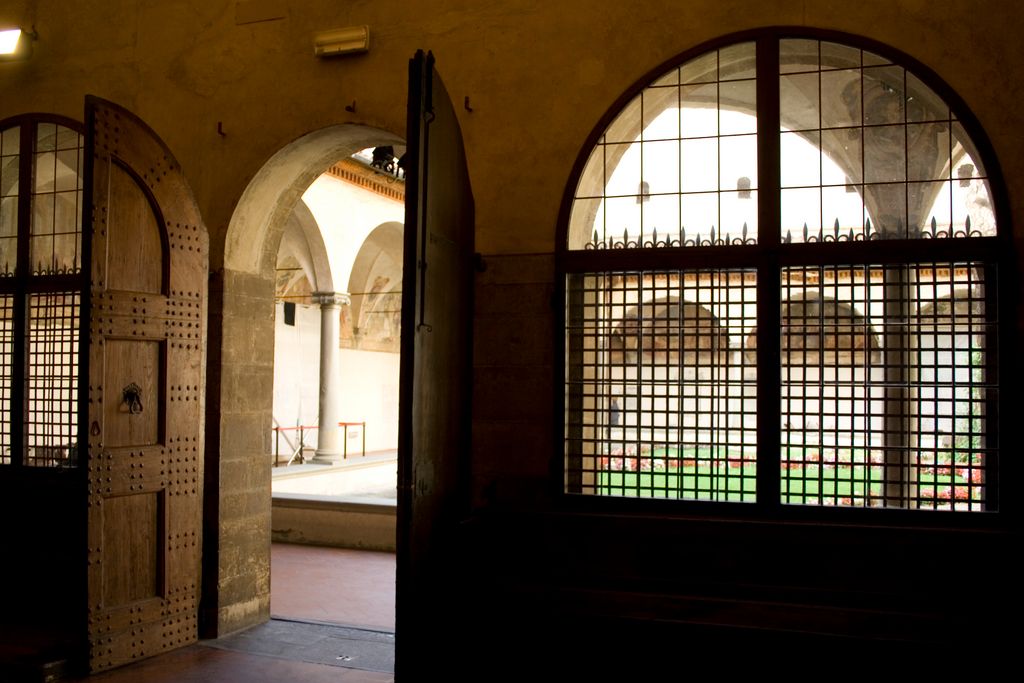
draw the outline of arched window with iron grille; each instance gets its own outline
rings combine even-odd
[[[999,508],[1001,348],[1009,348],[1001,291],[1010,291],[1013,252],[997,164],[982,131],[964,103],[927,68],[885,47],[850,36],[773,29],[728,38],[688,53],[647,77],[610,110],[579,158],[563,208],[557,266],[565,303],[564,334],[564,485],[566,494],[746,503],[768,508],[807,506],[993,511]]]

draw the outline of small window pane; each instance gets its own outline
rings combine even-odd
[[[34,236],[30,238],[30,262],[32,274],[36,276],[53,275],[58,273],[55,260],[54,247],[54,239],[52,235],[46,235],[42,236]]]
[[[864,194],[865,204],[871,225],[868,237],[872,239],[906,239],[908,235],[907,224],[907,186],[903,183],[864,185]]]
[[[683,192],[692,192],[713,191],[718,189],[718,139],[714,138],[702,139],[683,140],[681,144],[681,188]]]
[[[0,278],[12,277],[16,274],[17,256],[17,239],[9,237],[0,237]]]
[[[820,136],[816,131],[806,133],[782,133],[780,142],[781,185],[784,187],[818,186],[821,182]]]
[[[664,141],[675,140],[680,137],[680,110],[674,105],[660,111],[660,113],[649,123],[642,136],[643,140],[650,141]]]
[[[752,80],[721,83],[720,90],[721,111],[720,116],[720,131],[721,135],[744,134],[752,134],[757,132],[756,105],[756,82]]]
[[[61,150],[76,150],[81,144],[81,135],[75,130],[62,126],[57,126],[56,139],[56,149]]]
[[[587,248],[598,248],[599,244],[605,240],[603,200],[596,198],[592,199],[577,199],[573,203],[570,219],[569,236],[569,246],[576,249]]]
[[[715,83],[718,79],[718,56],[717,52],[711,52],[686,62],[680,69],[680,81],[683,84],[702,83]]]
[[[960,122],[952,123],[953,157],[958,167],[965,166],[969,164],[971,168],[965,169],[967,173],[961,173],[959,167],[956,177],[985,177],[987,174],[984,168],[981,156],[973,142],[967,134]]]
[[[604,144],[598,144],[591,152],[580,178],[576,193],[576,198],[597,197],[602,196],[605,182],[604,167],[604,160],[605,148]]]
[[[827,128],[857,126],[861,125],[861,75],[859,70],[823,71],[820,76],[822,106],[821,111],[822,127]]]
[[[718,134],[718,119],[716,106],[717,98],[717,84],[707,84],[695,86],[682,86],[681,91],[682,101],[684,105],[680,112],[681,136],[685,138],[698,137],[712,137]]]
[[[821,66],[823,70],[828,69],[857,69],[861,64],[861,51],[856,48],[829,42],[821,42]]]
[[[613,197],[605,200],[605,232],[606,238],[624,246],[629,246],[638,241],[641,237],[641,205],[637,200],[635,195],[627,197]]]
[[[786,189],[782,191],[781,200],[781,235],[784,243],[795,243],[820,241],[822,224],[821,216],[820,191],[817,187],[805,189]]]
[[[780,77],[780,119],[782,127],[787,130],[798,130],[817,129],[820,124],[819,85],[817,73],[786,75]]]
[[[955,236],[979,237],[996,235],[996,223],[992,199],[987,181],[980,179],[970,179],[966,184],[962,181],[952,183],[953,207],[953,214],[952,218]]]
[[[605,132],[605,141],[609,143],[632,143],[641,135],[641,124],[642,96],[637,96],[621,112]]]
[[[53,153],[48,152],[36,154],[34,162],[34,174],[35,178],[34,189],[35,193],[52,192],[54,189],[56,164],[56,159]]]
[[[57,137],[57,124],[41,122],[37,126],[36,152],[51,152],[56,149]]]
[[[81,256],[80,251],[80,238],[78,233],[72,233],[70,234],[62,234],[54,236],[54,264],[56,272],[63,274],[77,273],[79,270],[79,265]]]
[[[909,186],[908,200],[910,224],[913,236],[930,237],[941,237],[949,235],[951,220],[951,190],[949,181],[914,183]]]
[[[836,238],[842,241],[858,240],[863,239],[864,227],[864,204],[858,187],[850,185],[825,187],[821,191],[821,210],[823,229],[827,235],[830,230]]]
[[[0,198],[0,237],[17,237],[17,224],[18,202],[17,196],[8,196]]]
[[[719,205],[719,199],[717,193],[703,193],[701,194],[684,194],[681,198],[681,220],[683,227],[683,235],[687,246],[699,246],[709,238],[712,228],[720,225],[718,209]]]
[[[879,55],[866,51],[862,51],[862,61],[864,66],[882,66],[891,64],[891,61]]]
[[[756,244],[758,233],[758,218],[757,191],[750,191],[724,192],[720,194],[720,224],[719,236],[725,244]]]
[[[862,149],[862,130],[857,128],[822,130],[821,135],[822,159],[822,183],[826,185],[845,185],[862,182],[862,170],[863,166]]]
[[[55,210],[54,233],[73,233],[78,232],[80,225],[80,214],[79,209],[82,195],[81,191],[73,190],[54,193]]]
[[[610,144],[605,146],[605,171],[606,185],[604,189],[604,196],[629,196],[634,197],[640,192],[640,184],[643,179],[641,173],[641,146],[637,144]]]
[[[80,176],[79,165],[78,167],[79,153],[77,148],[58,151],[56,155],[55,176],[55,184],[54,189],[58,192],[77,189]]]
[[[643,123],[641,139],[646,140],[664,140],[675,139],[679,137],[678,103],[679,99],[679,93],[677,89],[671,88],[646,89],[643,94]]]
[[[78,453],[77,428],[78,354],[80,295],[76,292],[60,292],[29,296],[26,444],[25,465],[45,467],[75,465]]]
[[[31,231],[33,235],[51,234],[53,232],[54,218],[54,202],[55,196],[52,194],[33,195],[33,218]]]
[[[0,158],[0,196],[7,197],[17,195],[19,190],[19,158],[15,156],[5,156]]]
[[[812,71],[817,71],[819,64],[819,41],[804,39],[784,39],[779,42],[780,62],[780,73],[785,74]]]
[[[0,135],[0,155],[8,156],[9,155],[17,156],[20,151],[20,139],[21,131],[20,126],[14,126],[4,130]]]
[[[940,180],[949,178],[950,166],[950,139],[948,123],[940,122],[937,123],[913,124],[907,126],[908,172],[908,180]]]
[[[679,69],[672,69],[651,83],[651,87],[674,86],[678,85],[680,81],[679,78]]]
[[[900,126],[889,126],[869,127],[864,129],[864,162],[865,182],[869,183],[902,181],[906,180],[906,127]]]
[[[735,45],[719,50],[719,80],[724,81],[747,79],[751,79],[755,77],[756,55],[756,44],[751,42]]]
[[[680,221],[679,216],[679,194],[653,195],[642,207],[645,239],[651,239],[663,244],[654,244],[651,246],[682,246],[678,244],[664,243],[668,241],[678,242]]]
[[[720,147],[720,171],[719,186],[722,190],[733,189],[739,189],[741,183],[745,189],[757,189],[757,141],[755,135],[743,135],[741,136],[725,137],[721,138]]]
[[[679,152],[680,144],[677,138],[673,140],[656,142],[646,142],[642,144],[642,177],[650,194],[678,193],[680,189],[679,178]]]
[[[904,123],[904,70],[894,66],[867,68],[863,69],[863,93],[864,121],[867,125]]]
[[[907,122],[934,121],[944,121],[950,119],[950,111],[943,99],[911,73],[907,72],[906,76],[907,86]]]

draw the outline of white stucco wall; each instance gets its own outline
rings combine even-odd
[[[320,306],[297,304],[296,309],[295,327],[284,324],[284,302],[278,301],[275,305],[274,389],[273,414],[274,426],[291,427],[298,425],[317,425],[318,419]],[[294,431],[281,434],[280,447],[281,455],[290,455],[292,449],[286,444],[286,437],[292,443],[297,443],[297,436]],[[305,438],[305,445],[316,447],[316,431]]]
[[[296,305],[296,326],[284,325],[283,302],[277,302],[275,324],[275,364],[273,417],[275,426],[316,425],[318,420],[320,308],[315,305]],[[341,349],[341,372],[338,378],[342,400],[342,421],[366,422],[366,452],[397,449],[399,354]],[[353,429],[348,443],[349,453],[358,452],[363,442]],[[306,434],[304,445],[316,448],[316,430]],[[282,455],[290,455],[291,451],[283,434],[280,447]],[[297,444],[297,437],[294,432],[286,432],[288,439]]]

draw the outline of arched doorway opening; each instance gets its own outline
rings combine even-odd
[[[271,429],[273,406],[275,294],[278,256],[288,226],[305,191],[332,164],[366,148],[403,145],[402,139],[394,133],[359,124],[338,124],[309,133],[284,146],[261,167],[242,194],[229,223],[224,247],[223,268],[211,277],[211,334],[208,367],[211,374],[207,406],[207,463],[205,489],[204,569],[202,614],[204,635],[225,634],[270,618],[271,529]],[[338,281],[332,278],[327,284],[337,287]]]

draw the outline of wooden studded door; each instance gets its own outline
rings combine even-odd
[[[201,551],[204,364],[207,272],[207,235],[194,200],[178,164],[154,132],[126,109],[92,96],[86,100],[85,222],[91,239],[85,243],[91,262],[91,294],[89,298],[88,413],[88,636],[90,669],[97,672],[196,641]]]
[[[399,502],[396,601],[396,675],[405,680],[450,646],[451,635],[443,616],[453,613],[451,598],[458,593],[450,566],[455,552],[454,535],[459,522],[469,514],[468,480],[470,444],[474,226],[474,204],[459,122],[445,87],[434,67],[434,56],[420,52],[410,62],[406,170],[406,210],[402,308],[398,492]]]

